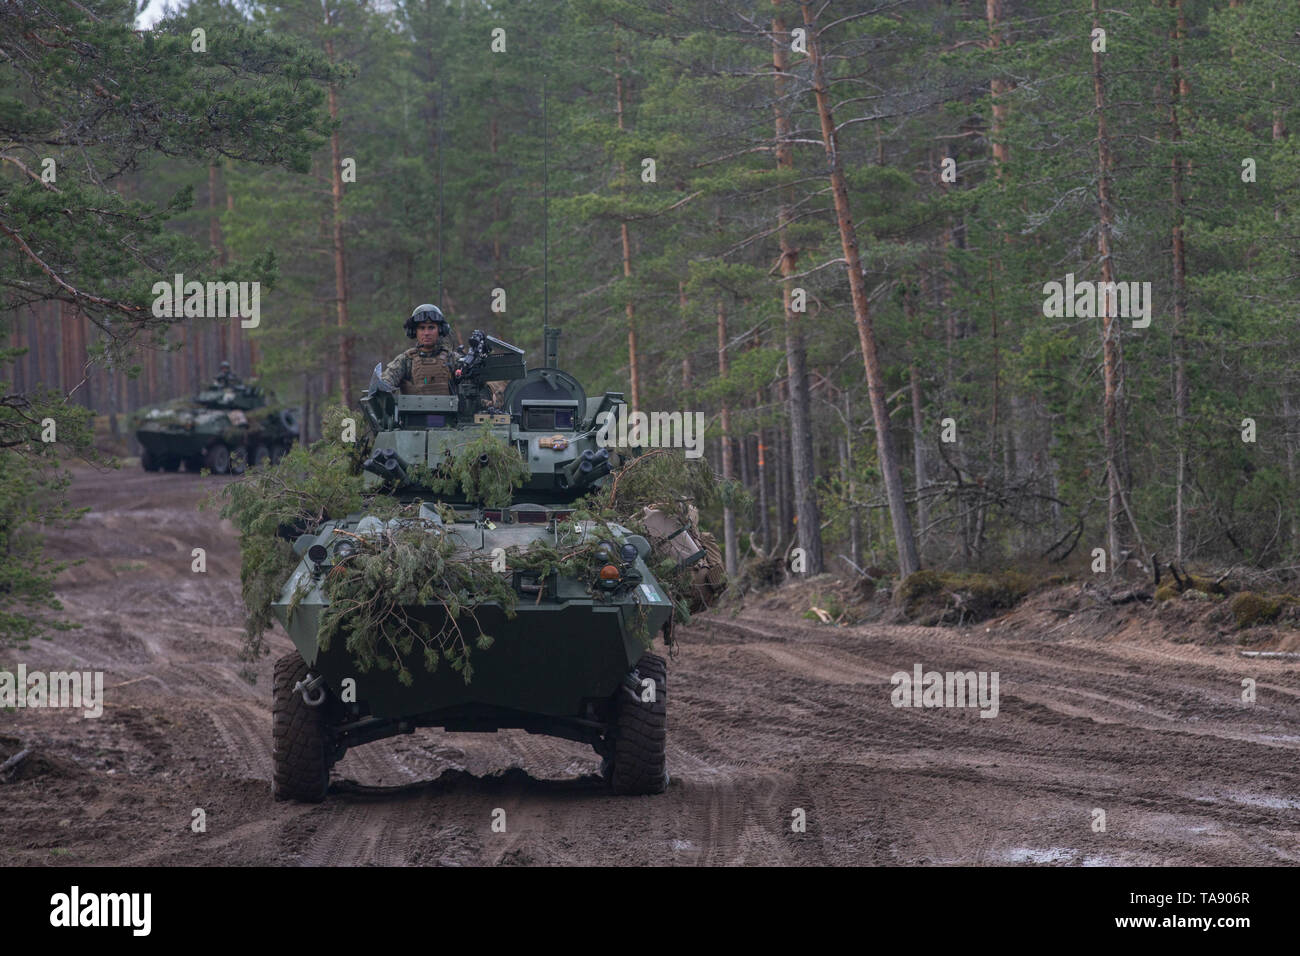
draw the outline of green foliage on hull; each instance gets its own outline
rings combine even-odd
[[[531,473],[514,448],[486,428],[475,431],[438,473],[411,467],[405,485],[430,492],[428,501],[366,491],[359,465],[365,451],[330,437],[293,451],[277,465],[254,471],[218,491],[222,516],[231,519],[241,532],[243,598],[247,609],[243,657],[253,661],[267,652],[264,636],[277,604],[286,622],[304,600],[322,606],[315,641],[324,653],[341,641],[360,673],[390,669],[405,686],[413,681],[412,657],[430,674],[444,661],[468,683],[473,676],[472,651],[490,648],[494,636],[481,628],[475,608],[491,605],[512,620],[520,597],[512,584],[521,572],[536,581],[561,580],[579,596],[606,604],[639,607],[628,630],[644,645],[652,638],[648,610],[635,595],[613,596],[598,585],[601,567],[622,563],[617,552],[627,532],[616,524],[620,512],[605,506],[597,513],[580,507],[569,519],[557,520],[546,535],[529,534],[525,545],[501,540],[505,566],[494,569],[491,555],[466,548],[465,533],[487,534],[484,524],[439,502],[436,489],[497,508],[510,503],[512,493]],[[329,571],[319,578],[306,572],[289,582],[313,542],[330,548]],[[325,435],[340,435],[342,408],[326,413]],[[632,507],[641,497],[628,494],[620,502]],[[651,575],[644,575],[652,591],[662,585]],[[284,536],[302,534],[295,548]],[[613,553],[603,543],[614,542]]]
[[[296,446],[275,466],[252,470],[240,480],[224,485],[210,500],[221,507],[220,516],[231,520],[240,532],[242,594],[246,610],[244,646],[240,658],[253,662],[268,652],[263,634],[272,624],[272,603],[277,599],[299,559],[288,540],[281,536],[285,528],[305,532],[315,529],[330,516],[347,514],[362,507],[361,482],[348,446],[324,439],[309,447]]]

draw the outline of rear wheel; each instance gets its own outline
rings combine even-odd
[[[141,463],[142,467],[145,471],[152,472],[158,471],[160,466],[158,459],[147,449],[143,449],[141,455]]]
[[[276,800],[294,800],[304,802],[319,802],[324,799],[328,788],[331,750],[326,715],[326,703],[316,707],[309,706],[293,687],[308,676],[308,667],[299,654],[295,651],[277,660],[274,670],[273,697],[273,794]]]
[[[231,458],[229,449],[222,442],[215,442],[207,451],[204,456],[204,466],[215,474],[225,474],[230,470]]]
[[[621,686],[616,694],[615,725],[613,730],[612,765],[605,768],[614,793],[632,795],[662,793],[669,783],[666,768],[666,663],[663,657],[645,653],[637,663],[637,690],[633,690],[630,683]],[[654,681],[654,701],[645,701],[649,687],[642,682],[647,679]]]
[[[254,448],[251,458],[251,463],[253,467],[257,467],[265,465],[271,458],[270,452],[266,445],[260,444]]]
[[[288,450],[288,443],[276,442],[271,445],[269,450],[270,454],[270,461],[272,465],[277,464],[284,456]]]
[[[231,449],[229,456],[229,473],[237,475],[242,475],[246,470],[248,463],[248,454],[246,448],[240,446]]]

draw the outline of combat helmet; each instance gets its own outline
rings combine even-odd
[[[427,322],[433,322],[437,325],[441,339],[449,338],[450,334],[449,324],[438,307],[429,303],[425,303],[416,307],[409,318],[405,322],[404,327],[407,338],[415,339],[417,325]]]

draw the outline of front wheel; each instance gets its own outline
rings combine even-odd
[[[615,723],[613,730],[612,765],[607,770],[610,785],[614,793],[631,795],[656,794],[664,791],[669,783],[666,768],[666,661],[657,655],[645,654],[638,660],[634,690],[630,680],[616,692]],[[649,685],[646,680],[653,681],[653,695]]]
[[[308,676],[308,667],[299,654],[295,651],[277,660],[274,670],[273,695],[273,795],[276,800],[293,800],[303,802],[321,802],[329,789],[330,747],[325,703],[315,707],[308,705],[294,686]]]
[[[207,469],[214,474],[225,474],[230,470],[231,458],[229,449],[222,442],[216,442],[206,452],[204,458],[204,464]]]
[[[159,470],[160,464],[156,456],[147,449],[143,449],[141,455],[141,464],[144,471],[151,472],[155,472]]]

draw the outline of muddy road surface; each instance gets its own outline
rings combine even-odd
[[[481,736],[427,730],[354,749],[335,767],[330,796],[322,805],[277,804],[270,796],[270,658],[257,665],[255,685],[240,676],[239,554],[233,528],[195,505],[226,479],[125,470],[114,473],[79,472],[73,496],[93,509],[77,527],[49,534],[53,553],[86,561],[62,575],[59,594],[81,629],[0,652],[0,670],[103,670],[106,702],[98,720],[52,708],[0,711],[0,761],[26,747],[32,755],[0,779],[0,863],[10,865],[111,864],[214,865],[659,864],[1293,864],[1300,861],[1300,673],[1294,660],[1244,659],[1232,648],[1067,635],[1049,621],[1007,634],[995,624],[964,631],[903,626],[827,627],[769,607],[700,617],[686,630],[669,671],[669,790],[657,797],[618,798],[601,789],[596,754],[582,745],[513,731]],[[975,709],[893,707],[891,674],[924,670],[998,672],[998,716],[982,719]],[[1256,703],[1242,704],[1242,678],[1255,680]],[[292,647],[278,628],[271,637],[275,657]],[[206,573],[191,571],[194,547],[206,551]],[[497,809],[505,811],[506,832],[492,830]],[[191,827],[201,809],[206,833]]]

